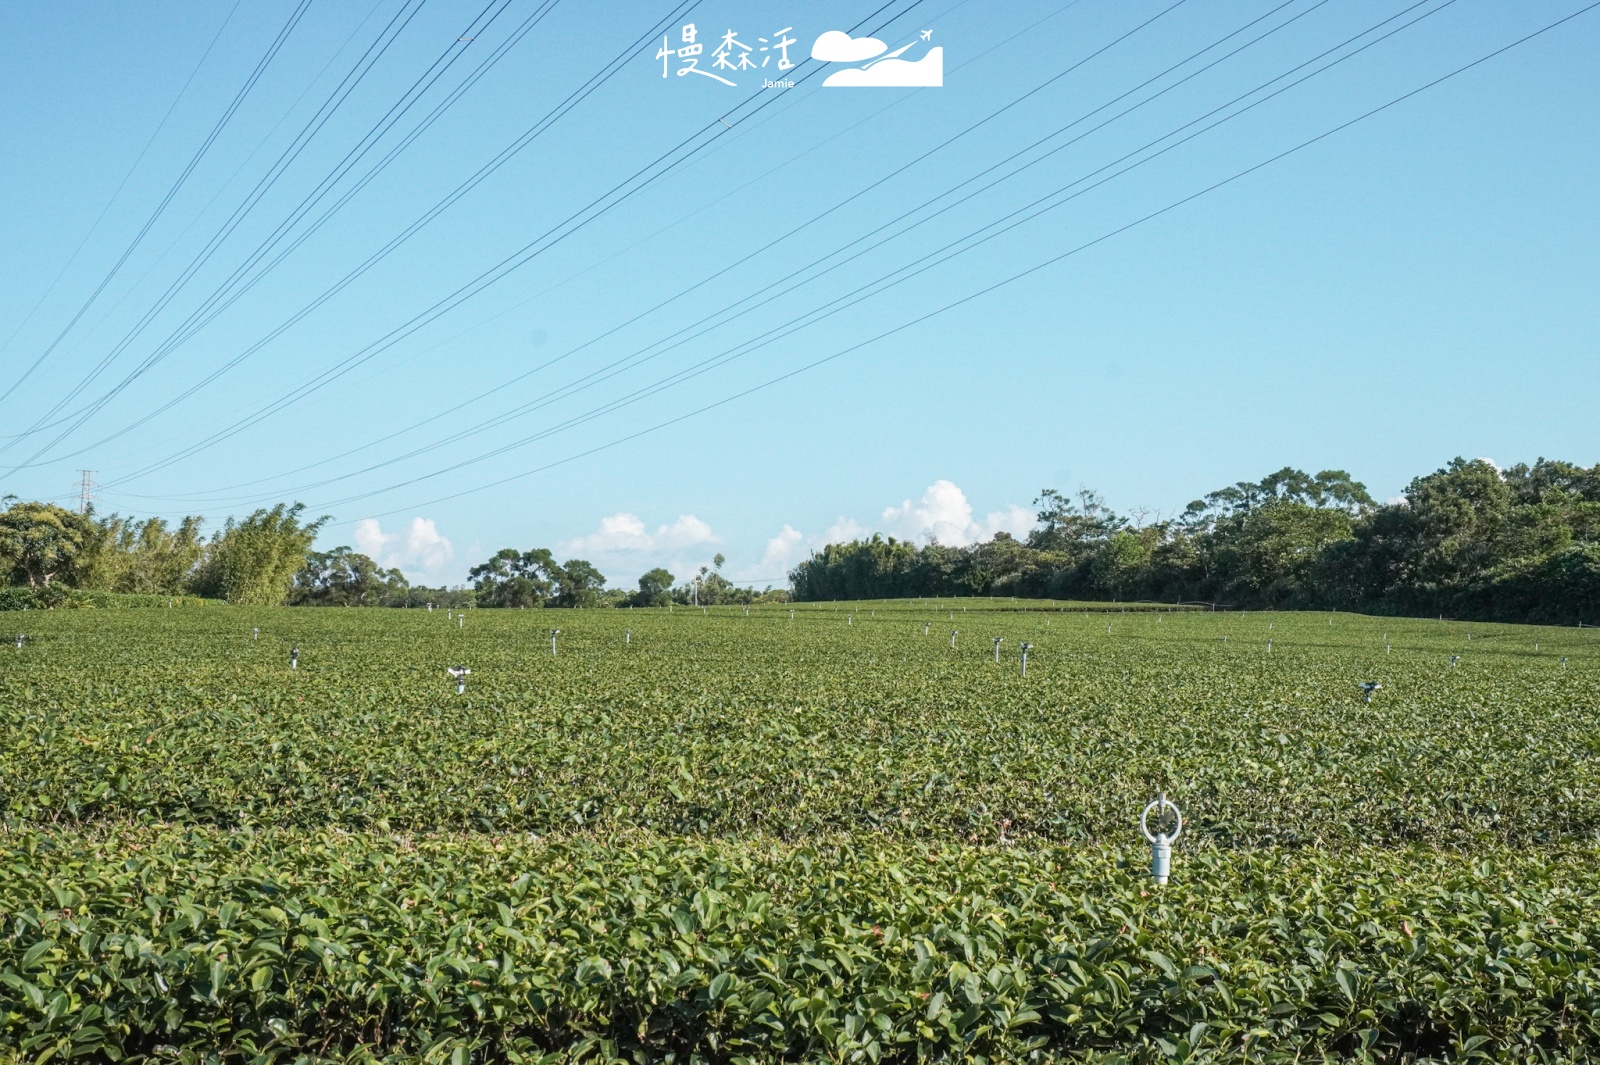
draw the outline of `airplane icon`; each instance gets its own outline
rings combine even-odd
[[[920,32],[922,41],[930,41],[932,32],[931,30],[924,30]]]

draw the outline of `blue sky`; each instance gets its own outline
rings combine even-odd
[[[826,540],[873,530],[956,543],[1023,527],[1040,488],[1096,487],[1118,509],[1168,515],[1208,490],[1285,466],[1347,469],[1383,499],[1455,455],[1598,462],[1599,9],[1200,196],[1189,198],[1585,7],[1583,1],[1357,0],[795,3],[629,3],[313,0],[104,290],[90,298],[160,205],[297,7],[286,1],[255,5],[70,3],[11,8],[1,46],[4,214],[0,280],[0,493],[73,502],[79,469],[93,469],[100,512],[224,517],[284,499],[333,516],[322,544],[351,543],[427,582],[454,582],[497,547],[543,545],[592,559],[619,586],[660,562],[681,576],[721,551],[731,575],[765,584]],[[694,23],[702,68],[729,29],[767,64],[720,81],[663,70],[656,37],[500,166],[341,291],[316,301],[659,25],[675,52]],[[876,35],[908,60],[942,49],[943,87],[828,88],[808,49],[824,31]],[[418,315],[526,248],[527,262],[415,329]],[[696,151],[664,175],[612,189],[685,143]],[[796,88],[775,88],[778,29],[787,27]],[[425,129],[418,124],[503,44],[509,47]],[[414,132],[385,168],[345,199],[372,166]],[[939,258],[1013,221],[1020,223],[946,262]]]

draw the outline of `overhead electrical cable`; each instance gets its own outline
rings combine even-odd
[[[559,0],[545,0],[499,46],[315,220],[295,237],[273,260],[247,276],[332,189],[466,52],[455,43],[445,50],[388,111],[298,205],[183,322],[173,329],[148,357],[107,392],[73,415],[79,425],[201,330],[269,274],[379,174],[515,45],[540,22]],[[512,0],[495,0],[461,32],[461,40],[483,34]],[[110,437],[114,438],[170,408],[171,402]],[[60,458],[71,458],[86,448]]]
[[[1442,4],[1434,0],[1421,0],[1408,8],[1373,25],[1304,61],[1284,72],[1237,96],[1226,102],[1215,107],[1201,115],[1094,170],[1030,203],[953,241],[909,264],[880,277],[866,286],[854,288],[850,292],[769,330],[761,335],[742,342],[711,357],[621,398],[609,402],[557,425],[511,443],[498,447],[473,458],[444,468],[426,476],[436,476],[455,471],[465,465],[494,457],[507,451],[547,437],[556,433],[631,404],[665,389],[676,385],[735,359],[809,326],[880,293],[932,268],[947,260],[965,252],[1048,211],[1053,209],[1070,199],[1074,199],[1093,188],[1097,187],[1129,170],[1148,162],[1181,144],[1245,113],[1316,75],[1350,59],[1371,47],[1453,4],[1456,0],[1443,0]],[[1078,192],[1061,199],[1062,194],[1100,174],[1149,150],[1163,141],[1171,139],[1180,133],[1235,104],[1243,101],[1312,64],[1369,35],[1408,12],[1428,3],[1436,3],[1435,7],[1412,20],[1364,44],[1274,92],[1257,100],[1203,129],[1142,159],[1130,166]],[[585,390],[596,382],[581,385],[577,382],[571,382],[555,392],[542,397],[546,402],[531,402],[513,411],[495,417],[473,429],[464,431],[444,440],[431,443],[406,454],[367,467],[350,473],[300,486],[291,490],[295,493],[312,490],[358,475],[411,458],[436,449],[449,443],[502,423],[529,410],[549,405],[550,402],[568,397],[576,392]],[[1198,52],[1143,83],[1147,85],[1165,74],[1177,69],[1187,62],[1237,35],[1239,31],[1234,31]],[[921,224],[980,194],[988,188],[991,188],[1006,178],[1001,178],[982,189],[976,190],[952,204],[947,205],[934,215],[916,222],[913,226]],[[1191,79],[1195,76],[1248,46],[1247,44],[1201,68],[1162,90],[1163,93]],[[1032,213],[1006,227],[974,241],[985,232],[1032,209]],[[923,207],[945,197],[949,192],[939,194],[917,208],[913,208],[901,216],[902,219],[915,213]],[[674,347],[712,331],[708,328],[671,346]],[[839,252],[835,251],[808,265],[814,265],[825,261]],[[791,287],[790,291],[816,279],[812,277]],[[1134,90],[1129,90],[1108,103],[1125,98]],[[789,275],[790,279],[809,268],[808,266],[795,271]],[[1079,123],[1082,119],[1077,119],[1061,128],[1068,129]],[[1103,104],[1087,114],[1092,115],[1104,109],[1107,105]],[[1049,140],[1053,133],[1035,142],[1035,146]],[[1032,166],[1049,156],[1043,156],[1025,165]],[[970,178],[954,188],[958,189],[971,182],[975,178]],[[879,227],[879,231],[899,220],[893,220]],[[1273,32],[1290,23],[1286,22],[1267,32]],[[615,370],[606,377],[613,377],[623,371]],[[337,505],[351,500],[336,500],[332,505]],[[895,238],[893,236],[880,242],[875,247]],[[1056,201],[1041,208],[1038,206],[1052,200]],[[1022,152],[1014,153],[1013,158],[1028,151],[1024,148]],[[362,498],[373,493],[367,493],[361,496],[350,497],[354,499]],[[774,286],[789,278],[785,278],[773,283]],[[1152,96],[1145,99],[1141,104],[1156,97]],[[769,302],[778,297],[774,296],[763,302]],[[640,350],[647,352],[652,345]],[[828,270],[831,270],[842,264],[836,264]],[[719,328],[724,322],[710,328]],[[737,307],[742,300],[736,302],[733,306]],[[996,168],[992,166],[985,173]],[[1051,154],[1061,149],[1057,147]],[[912,267],[922,267],[912,271]],[[1259,40],[1267,34],[1254,39]],[[1014,176],[1016,171],[1006,177]],[[1129,111],[1123,111],[1117,117]],[[913,227],[907,227],[902,233]],[[1106,121],[1114,121],[1115,117]],[[388,489],[380,489],[376,491],[384,491]],[[1315,9],[1309,7],[1307,11]],[[613,363],[613,367],[619,364]]]
[[[0,355],[4,352],[43,306],[99,227],[157,139],[220,39],[243,0],[236,0],[221,24],[140,151],[74,250],[30,310],[20,321],[8,338],[0,346]],[[31,375],[40,363],[38,359],[13,384],[0,394],[1,404]]]
[[[403,0],[402,5],[382,31],[242,202],[157,300],[86,376],[70,389],[24,433],[24,437],[36,431],[98,378],[166,307],[225,242],[346,101],[418,13],[426,0]],[[15,469],[31,465],[82,421],[75,423]],[[18,441],[14,440],[0,448],[2,454]]]
[[[699,416],[779,384],[928,321],[1050,267],[1238,181],[1356,125],[1600,7],[1597,0],[1549,24],[1278,153],[1140,217],[984,287],[877,334],[801,366],[697,408],[566,457],[483,484],[388,511],[364,516],[368,518],[390,517],[500,487],[610,449]]]
[[[265,408],[176,455],[170,457],[173,461],[183,458],[200,449],[226,438],[276,412],[285,406],[342,375],[355,366],[364,362],[489,286],[519,267],[547,248],[593,220],[598,213],[587,218],[541,247],[540,243],[559,231],[561,227],[581,217],[583,213],[617,192],[642,175],[648,174],[651,169],[666,160],[685,147],[691,145],[702,133],[711,132],[713,141],[725,131],[726,127],[722,119],[718,119],[644,167],[581,210],[551,229],[532,242],[440,301],[383,337],[362,349],[322,375]],[[688,153],[672,160],[663,169],[646,177],[645,181],[601,210],[606,210],[660,178],[684,162],[708,142],[693,146]],[[1140,28],[1186,1],[1178,0],[1152,19],[1140,24]],[[752,114],[764,107],[775,97],[767,96],[757,105]],[[798,78],[796,82],[802,82],[817,74],[815,69]],[[735,115],[742,103],[724,114],[724,118]],[[869,18],[851,28],[851,32],[857,31]],[[122,479],[127,480],[148,471],[140,471]],[[890,23],[907,12],[902,11],[899,15],[892,17]],[[272,339],[279,331],[275,331],[266,340]],[[871,31],[879,32],[881,28]]]
[[[611,77],[637,51],[640,44],[653,39],[663,26],[693,9],[700,0],[683,0],[676,8],[554,108],[515,141],[368,258],[261,339],[199,381],[131,423],[85,447],[59,458],[71,458],[115,439],[173,408],[233,369],[326,303],[453,205]],[[453,98],[445,101],[376,167],[353,186],[265,269],[274,267],[325,222],[329,216],[355,194],[442,113]],[[474,81],[487,70],[481,69],[473,74]],[[242,291],[229,298],[228,304],[241,295]],[[261,279],[259,273],[249,284]],[[187,340],[193,330],[179,340]]]
[[[252,70],[177,177],[132,239],[91,293],[56,336],[41,352],[0,400],[8,396],[47,360],[114,279],[177,195],[259,80],[299,22],[312,0],[300,0]]]
[[[719,118],[681,142],[534,240],[379,339],[269,405],[164,461],[175,461],[237,433],[331,382],[474,296],[621,203],[673,171],[731,127]],[[915,0],[903,10],[883,23],[888,26],[923,1]],[[752,114],[762,109],[775,97],[768,95],[756,104]],[[798,84],[818,73],[815,69],[795,79]],[[733,115],[746,104],[741,103],[723,115]],[[878,9],[874,15],[893,4],[892,0]],[[711,140],[699,140],[708,131]],[[850,28],[854,32],[868,20]],[[600,209],[583,216],[598,205]],[[687,146],[687,153],[677,154]]]
[[[1083,122],[1142,88],[1146,87],[1240,34],[1269,16],[1300,0],[1287,0],[1283,4],[1220,38],[1137,85],[1119,94],[985,169],[865,233],[841,247],[818,258],[725,307],[692,323],[661,339],[571,382],[491,418],[405,453],[354,471],[295,488],[296,492],[318,488],[415,457],[488,430],[522,415],[568,397],[634,367],[704,335],[852,261],[863,253],[857,253],[796,284],[717,323],[686,336],[691,331],[722,315],[735,311],[740,305],[822,264],[972,183]],[[1270,28],[1239,47],[1217,58],[1086,131],[987,184],[893,234],[866,250],[873,250],[987,191],[1049,158],[1063,149],[1184,84],[1320,7],[1330,0],[1320,0],[1292,17]],[[1428,16],[1456,1],[1419,0],[1410,7],[1350,37],[1263,83],[1127,154],[1078,179],[1074,184],[1086,181],[1107,169],[1174,136],[1225,108],[1265,89],[1324,57],[1379,29],[1410,11],[1430,3],[1438,4]],[[1341,62],[1378,42],[1374,41],[1336,61]],[[503,386],[498,387],[467,401],[464,405],[476,402]],[[796,319],[776,328],[780,331],[802,319]],[[363,449],[364,445],[345,454],[350,454]],[[659,347],[653,354],[645,354]],[[525,377],[533,371],[518,376]]]
[[[428,346],[410,357],[444,346],[552,291],[634,250],[678,225],[775,174],[788,169],[792,164],[889,110],[904,104],[911,96],[901,96],[731,190],[583,269],[456,334]],[[231,492],[307,471],[384,443],[455,413],[507,388],[548,365],[544,363],[443,410],[347,451],[320,459],[301,467],[214,491]],[[1083,0],[1069,0],[1048,14],[1025,26],[949,70],[952,74],[984,58],[1049,20],[1078,5]],[[175,500],[192,500],[198,497],[176,497],[135,493],[121,493],[129,498]],[[158,410],[168,410],[180,396]],[[198,384],[182,395],[186,396],[199,389]],[[970,0],[963,0],[954,7],[964,6]],[[214,373],[206,382],[216,379]]]

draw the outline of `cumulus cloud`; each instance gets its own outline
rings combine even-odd
[[[355,526],[353,534],[357,550],[367,555],[384,568],[398,568],[410,578],[415,574],[423,578],[438,579],[437,574],[453,560],[454,552],[450,541],[438,532],[435,521],[417,516],[402,531],[385,532],[377,518],[362,519]]]
[[[919,501],[905,500],[900,506],[886,508],[880,517],[885,531],[908,540],[936,540],[950,546],[963,546],[989,539],[1002,530],[1019,537],[1033,527],[1036,519],[1031,512],[1017,505],[989,513],[980,520],[975,517],[973,509],[964,492],[951,481],[942,478],[928,487]]]
[[[852,38],[844,31],[830,30],[819,36],[812,46],[811,58],[826,62],[860,62],[882,54],[887,48],[885,43],[873,37]]]
[[[708,523],[691,514],[681,515],[671,523],[658,526],[653,533],[638,516],[627,512],[621,512],[601,519],[596,532],[567,542],[563,549],[578,554],[608,554],[624,552],[657,552],[719,542]]]
[[[761,567],[763,573],[770,574],[785,573],[800,559],[804,552],[804,535],[789,524],[785,524],[778,534],[768,541],[762,558]]]

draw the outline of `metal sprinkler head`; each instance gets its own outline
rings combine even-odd
[[[1140,820],[1141,831],[1151,845],[1151,874],[1157,884],[1163,886],[1167,884],[1170,876],[1172,845],[1180,835],[1183,827],[1183,819],[1180,809],[1162,793],[1157,800],[1151,802],[1143,810]],[[1149,817],[1153,811],[1157,813],[1158,830],[1165,811],[1170,809],[1175,817],[1175,825],[1170,834],[1158,831],[1153,833],[1149,826]]]
[[[956,637],[959,630],[953,629],[951,630],[950,645],[953,650],[956,645]]]
[[[471,670],[469,668],[457,666],[447,667],[447,673],[455,679],[456,683],[456,691],[457,695],[464,694],[465,688],[465,677],[471,674]]]
[[[1450,655],[1450,666],[1455,667],[1458,663],[1461,655]]]
[[[290,663],[291,669],[297,669],[297,666],[299,654],[297,647],[292,647],[290,654]]]
[[[1021,658],[1021,675],[1026,677],[1028,653],[1034,645],[1029,642],[1023,642],[1020,644]]]
[[[561,630],[552,628],[550,631],[550,636],[552,655],[557,654],[557,637]]]
[[[1359,685],[1364,693],[1364,703],[1370,703],[1375,692],[1384,686],[1379,682],[1361,682]]]
[[[997,664],[1000,660],[999,649],[1000,651],[1000,646],[1003,642],[1003,638],[995,637],[997,638],[993,638],[994,654],[994,659]]]
[[[252,631],[252,640],[259,640],[259,627],[254,627]]]
[[[17,649],[21,649],[23,647],[25,640],[25,636],[22,634],[18,634],[16,638],[16,642],[15,644]]]

